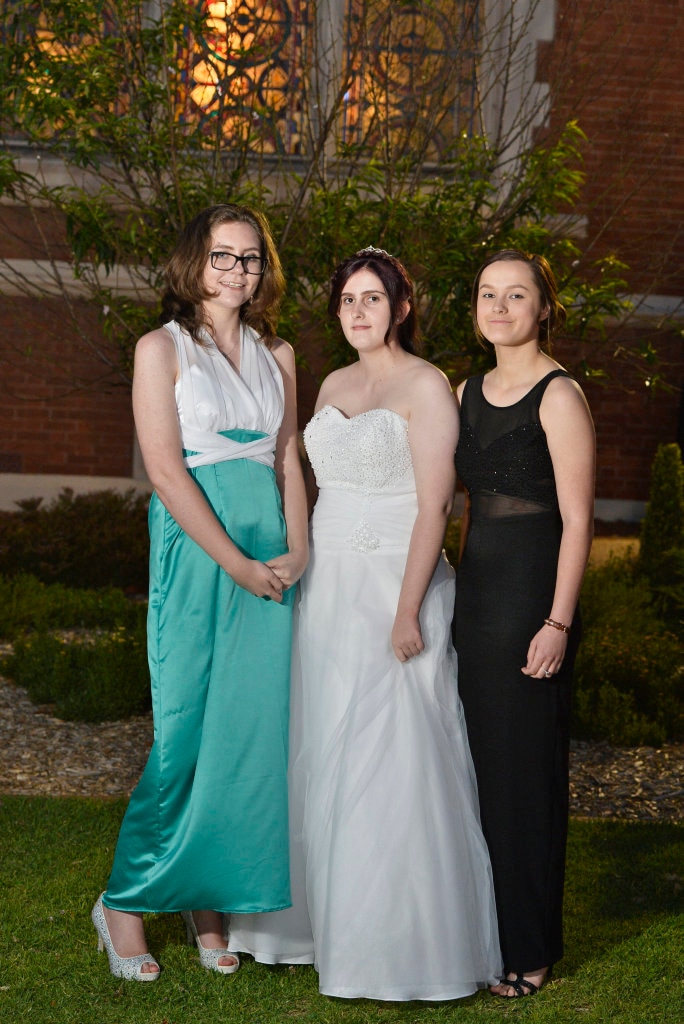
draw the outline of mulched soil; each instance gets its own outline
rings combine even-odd
[[[0,794],[71,796],[102,798],[128,796],[141,774],[152,739],[151,714],[118,722],[95,724],[63,721],[51,715],[51,708],[34,706],[22,689],[0,678]],[[684,821],[684,744],[671,744],[661,747],[616,748],[604,743],[574,742],[571,751],[571,815],[579,817],[649,821]]]

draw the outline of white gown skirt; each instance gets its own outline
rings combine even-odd
[[[390,639],[416,507],[414,493],[376,495],[370,509],[358,493],[328,488],[320,493],[313,520],[311,562],[302,582],[294,645],[291,712],[290,789],[292,909],[272,913],[231,916],[230,947],[266,963],[315,963],[322,994],[394,1000],[446,1000],[465,996],[497,980],[501,967],[490,863],[479,820],[475,779],[456,682],[456,657],[449,637],[454,599],[454,570],[442,556],[420,612],[425,651],[403,665],[394,657]],[[349,544],[350,526],[362,518],[364,527]]]

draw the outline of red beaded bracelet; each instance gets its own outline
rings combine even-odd
[[[558,621],[548,618],[543,620],[545,624],[553,628],[568,634],[570,633],[570,627]]]

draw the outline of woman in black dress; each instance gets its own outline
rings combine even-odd
[[[483,829],[490,849],[505,971],[501,982],[490,990],[507,999],[536,993],[562,952],[562,905],[568,810],[568,760],[571,674],[581,631],[577,603],[593,535],[595,439],[591,415],[579,386],[546,351],[552,335],[566,319],[547,260],[512,249],[493,254],[479,271],[473,287],[471,310],[478,337],[495,349],[496,368],[462,383],[457,390],[461,411],[461,432],[456,455],[457,471],[467,490],[468,510],[462,559],[458,570],[454,638],[458,654],[459,685],[478,782]]]

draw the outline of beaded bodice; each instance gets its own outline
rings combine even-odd
[[[304,431],[304,443],[320,489],[328,486],[368,492],[414,489],[414,478],[408,436],[408,423],[403,417],[388,408],[374,409],[349,418],[335,407],[325,406],[312,419]]]
[[[539,410],[544,391],[551,380],[558,376],[569,376],[565,371],[555,370],[542,379],[518,402],[506,407],[494,406],[487,402],[482,392],[483,374],[466,381],[461,403],[461,431],[456,453],[456,466],[458,474],[473,499],[490,497],[490,512],[497,514],[511,514],[539,509],[557,509],[558,505],[553,468],[545,433],[540,421]]]

